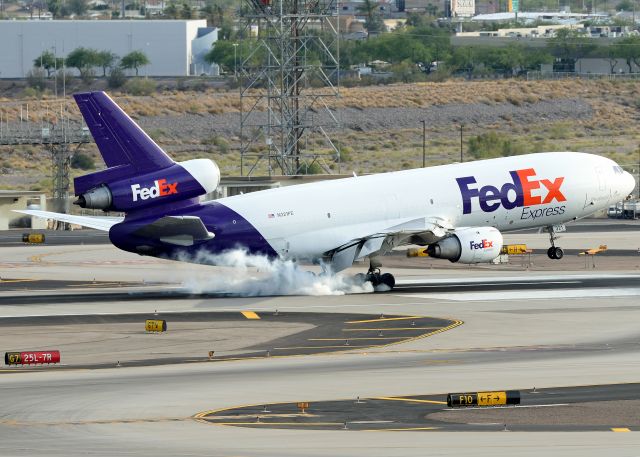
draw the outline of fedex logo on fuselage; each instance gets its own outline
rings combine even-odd
[[[468,247],[472,250],[483,249],[492,248],[493,246],[493,241],[489,241],[489,240],[484,239],[480,242],[470,241],[470,246]]]
[[[553,180],[545,179],[536,179],[536,173],[533,168],[509,171],[512,181],[505,183],[500,188],[491,185],[481,186],[474,186],[477,182],[474,176],[455,178],[461,191],[463,203],[463,214],[468,214],[472,212],[472,205],[473,199],[478,198],[480,209],[485,212],[494,212],[501,206],[508,210],[520,207],[527,207],[552,203],[553,201],[562,202],[567,201],[560,189],[565,177],[558,177]]]
[[[178,192],[177,188],[178,182],[169,183],[164,179],[154,180],[154,186],[147,188],[142,187],[138,184],[131,185],[131,189],[134,203],[139,200],[146,200],[150,198],[155,198],[168,195],[177,194]]]

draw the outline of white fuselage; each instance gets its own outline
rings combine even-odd
[[[221,199],[219,202],[235,211],[252,224],[279,254],[286,257],[315,258],[352,240],[367,237],[418,218],[439,222],[448,227],[494,227],[502,231],[554,225],[582,218],[625,198],[633,190],[634,180],[611,160],[590,154],[570,152],[552,152],[494,159],[334,180],[274,189]],[[524,173],[524,183],[517,184],[511,172]],[[466,205],[459,179],[466,179],[467,199]],[[524,188],[524,195],[517,194]]]

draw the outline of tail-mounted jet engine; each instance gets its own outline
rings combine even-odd
[[[174,202],[192,198],[212,192],[216,189],[220,181],[220,172],[218,166],[212,161],[208,159],[196,159],[176,163],[166,168],[140,175],[108,182],[80,194],[74,203],[83,208],[100,209],[107,211],[117,211],[126,212],[140,209],[157,204]]]
[[[490,262],[499,255],[503,244],[503,236],[496,228],[490,227],[479,227],[477,228],[467,228],[455,230],[452,234],[427,247],[427,254],[431,257],[450,260],[452,262],[468,263],[469,264]]]

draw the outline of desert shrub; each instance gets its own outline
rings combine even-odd
[[[340,153],[340,161],[344,163],[344,162],[348,162],[352,161],[352,158],[353,150],[351,147],[347,146],[343,146],[339,149]]]
[[[124,71],[119,67],[112,67],[107,78],[108,87],[113,89],[122,87],[126,82],[126,77]]]
[[[128,80],[124,87],[126,91],[132,95],[138,96],[143,95],[149,95],[153,93],[156,89],[156,84],[154,80],[143,78],[136,78]]]
[[[78,153],[74,154],[71,160],[70,166],[75,169],[87,170],[94,169],[95,165],[94,160],[90,156],[85,154],[81,152],[76,152]]]
[[[471,156],[478,159],[515,155],[525,153],[526,149],[523,145],[515,142],[495,132],[489,132],[470,138],[468,142],[468,151]]]
[[[313,162],[311,163],[305,162],[300,165],[300,167],[299,174],[308,175],[321,174],[325,173],[325,172],[318,162]]]
[[[44,90],[45,86],[45,79],[46,75],[45,71],[39,68],[34,68],[28,72],[26,76],[26,79],[28,87],[40,91]]]

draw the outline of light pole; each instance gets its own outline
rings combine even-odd
[[[238,43],[233,43],[234,51],[234,77],[236,81],[237,79],[237,51]]]
[[[463,132],[464,124],[460,124],[460,161],[462,164],[463,160]]]
[[[423,127],[422,136],[422,167],[425,168],[426,166],[426,122],[427,121],[423,120],[421,122]]]

